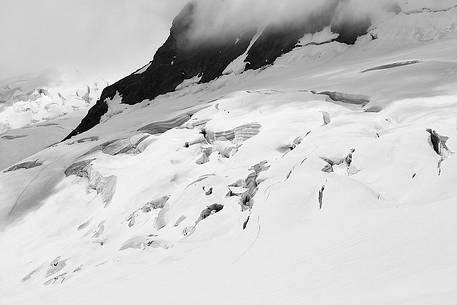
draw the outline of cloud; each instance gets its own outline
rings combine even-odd
[[[152,59],[156,49],[162,45],[168,35],[170,26],[173,19],[189,0],[42,0],[38,1],[22,0],[3,0],[0,12],[0,80],[24,74],[42,74],[45,70],[47,75],[74,74],[81,78],[88,77],[102,78],[112,81],[119,79]],[[214,41],[218,37],[244,30],[252,29],[267,23],[282,25],[293,22],[299,22],[304,18],[319,11],[328,11],[335,20],[343,15],[354,19],[361,16],[378,14],[380,7],[391,0],[202,0],[191,0],[197,3],[192,27],[188,38],[194,41]]]
[[[195,5],[194,20],[188,34],[188,38],[192,41],[198,42],[216,40],[225,34],[237,33],[241,31],[255,29],[266,24],[280,26],[303,23],[311,16],[316,17],[316,15],[325,19],[329,19],[334,23],[346,21],[355,21],[358,19],[368,18],[373,19],[378,17],[386,12],[385,8],[394,3],[394,0],[378,0],[374,1],[370,0],[194,0]]]
[[[187,0],[44,0],[37,1],[22,0],[2,0],[0,15],[0,80],[23,74],[38,73],[44,70],[58,70],[64,73],[82,74],[80,76],[121,77],[141,66],[152,58],[155,51],[167,37],[172,19],[185,4]]]

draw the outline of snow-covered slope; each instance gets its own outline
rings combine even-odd
[[[4,133],[9,130],[23,127],[29,125],[43,122],[63,116],[77,110],[86,110],[93,105],[100,95],[102,89],[107,85],[96,81],[92,85],[79,84],[42,86],[38,88],[28,88],[24,81],[20,83],[6,84],[0,91],[0,133]]]
[[[0,150],[1,154],[0,163],[0,170],[2,170],[50,146],[61,141],[78,123],[85,114],[85,110],[72,110],[70,113],[54,119],[50,119],[43,122],[33,124],[20,128],[8,130],[8,131],[0,135]]]
[[[62,81],[46,81],[39,77],[33,75],[3,82],[0,89],[0,169],[3,169],[63,139],[77,124],[99,97],[107,82],[93,81],[75,81],[71,79]]]
[[[230,73],[205,84],[186,83],[176,91],[132,106],[119,104],[119,95],[109,102],[112,111],[98,125],[84,133],[39,152],[0,173],[0,294],[5,304],[314,304],[454,304],[457,297],[457,235],[455,182],[457,178],[457,54],[457,11],[448,0],[423,11],[431,1],[408,6],[403,2],[404,13],[381,20],[352,47],[334,40],[328,31],[301,38],[301,46],[277,59],[274,65],[261,70]]]

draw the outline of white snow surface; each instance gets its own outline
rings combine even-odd
[[[254,44],[259,38],[263,32],[265,28],[266,27],[261,27],[254,36],[251,41],[245,52],[237,58],[226,67],[223,72],[223,75],[233,74],[237,75],[240,74],[245,71],[246,65],[246,59],[249,53],[249,51]],[[238,39],[237,41],[234,43],[238,43]]]
[[[0,171],[20,161],[29,156],[39,152],[45,148],[63,140],[78,124],[88,111],[82,110],[72,110],[72,112],[62,117],[20,128],[10,130],[0,135],[0,150],[1,154],[0,163]]]
[[[8,84],[0,89],[0,134],[7,132],[9,130],[30,126],[65,116],[74,112],[88,110],[97,100],[106,84],[103,82],[92,82],[85,84],[59,84],[30,89],[21,88],[24,84],[17,86],[14,84]]]
[[[321,44],[332,40],[338,37],[338,34],[335,34],[331,32],[331,27],[327,27],[320,32],[312,34],[307,34],[299,41],[299,45],[304,46],[311,44]]]
[[[176,90],[181,90],[188,87],[198,83],[201,79],[203,77],[198,75],[191,78],[187,79],[186,79],[180,84],[174,89]]]
[[[12,305],[133,304],[357,304],[452,305],[457,301],[457,190],[454,185],[457,178],[457,55],[457,9],[441,12],[404,14],[384,20],[373,28],[378,38],[363,37],[353,46],[332,43],[300,47],[278,59],[274,65],[263,70],[226,75],[208,84],[196,84],[112,114],[102,123],[85,133],[36,153],[19,162],[38,161],[39,166],[0,173],[0,304]],[[71,164],[90,159],[90,172],[100,184],[97,190],[87,178],[63,175]],[[188,122],[164,132],[148,135],[142,127],[155,122],[165,125],[180,121],[186,114],[193,115]],[[448,153],[443,158],[434,151],[428,131],[429,127],[447,138]],[[371,101],[366,105],[333,100],[321,91],[340,92],[342,97],[366,96]],[[246,192],[255,169],[258,174],[251,200],[242,200],[238,194]],[[353,151],[351,163],[335,164],[329,172],[327,160],[344,160]],[[103,179],[115,176],[115,188],[104,189]],[[213,204],[224,205],[222,210],[200,216]],[[234,138],[218,136],[218,132],[233,130]],[[114,195],[108,202],[103,195],[108,190]],[[100,145],[116,139],[115,145]]]
[[[78,124],[85,115],[90,107],[94,105],[107,83],[103,81],[89,81],[85,82],[70,80],[61,81],[55,83],[37,85],[35,79],[25,79],[2,84],[0,90],[0,128],[0,171],[5,168],[65,138]]]

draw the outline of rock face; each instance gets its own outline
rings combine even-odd
[[[268,25],[248,51],[247,50],[258,29],[247,29],[241,32],[221,34],[217,42],[201,41],[196,43],[189,38],[195,22],[196,3],[190,2],[174,20],[168,38],[163,46],[159,48],[150,64],[104,89],[100,98],[77,127],[67,136],[65,140],[90,129],[100,123],[100,119],[108,110],[108,106],[105,100],[114,98],[118,92],[122,98],[122,103],[132,105],[141,102],[146,99],[153,99],[159,95],[174,91],[184,80],[199,77],[199,83],[207,83],[221,76],[228,65],[247,51],[246,63],[246,69],[258,69],[271,64],[280,56],[294,49],[301,38],[307,33],[315,33],[321,31],[326,27],[330,26],[333,32],[340,34],[335,40],[344,43],[353,44],[359,36],[366,34],[371,24],[369,19],[348,23],[336,23],[332,21],[339,2],[335,2],[323,8],[321,13],[313,14],[304,18],[304,22],[280,26]]]

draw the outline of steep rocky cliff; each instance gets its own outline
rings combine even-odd
[[[305,33],[317,33],[330,25],[332,32],[340,35],[334,40],[348,44],[354,44],[357,38],[366,33],[371,24],[369,19],[350,22],[336,22],[334,17],[339,1],[326,6],[319,13],[315,13],[304,16],[303,21],[280,25],[267,25],[261,34],[248,50],[251,41],[258,31],[253,28],[224,34],[215,41],[206,41],[192,42],[189,37],[196,19],[196,4],[192,2],[188,4],[173,21],[169,37],[161,48],[159,48],[150,64],[106,88],[99,99],[79,125],[65,139],[86,131],[98,124],[101,117],[109,110],[105,99],[112,99],[118,92],[122,98],[122,103],[132,105],[141,102],[146,99],[153,99],[159,95],[174,91],[184,80],[199,76],[199,83],[207,83],[221,76],[224,70],[229,64],[247,51],[246,64],[246,69],[258,69],[271,64],[280,56],[293,50]]]

